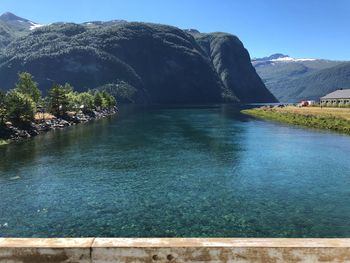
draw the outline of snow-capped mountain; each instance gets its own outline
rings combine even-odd
[[[294,102],[303,99],[316,99],[341,85],[346,86],[347,82],[345,75],[348,71],[343,68],[339,68],[344,61],[335,61],[322,59],[304,58],[294,58],[283,54],[277,53],[268,57],[252,59],[252,63],[256,70],[268,89],[282,102]],[[327,86],[323,89],[319,88],[322,86]],[[337,76],[339,77],[332,77],[332,74]],[[326,84],[326,79],[330,80]]]
[[[317,59],[311,58],[294,58],[280,53],[276,53],[268,57],[258,58],[254,58],[252,59],[252,63],[255,67],[268,65],[271,64],[282,62],[299,62],[314,61]]]
[[[33,30],[41,27],[45,25],[39,24],[34,22],[17,16],[9,12],[6,12],[0,16],[0,22],[4,23],[5,24],[9,27],[16,28],[14,29],[21,30]]]

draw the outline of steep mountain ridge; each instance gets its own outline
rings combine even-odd
[[[203,34],[195,32],[193,35],[199,44],[211,59],[213,65],[225,88],[224,91],[227,97],[236,97],[245,102],[256,102],[255,97],[260,98],[260,102],[271,102],[272,94],[267,89],[263,88],[264,84],[257,74],[254,68],[250,62],[250,57],[248,52],[244,47],[242,42],[237,37],[230,34],[218,32],[219,33]]]

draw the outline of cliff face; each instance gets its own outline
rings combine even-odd
[[[244,47],[241,41],[236,37],[226,33],[212,33],[210,34],[194,34],[197,41],[210,58],[214,67],[224,86],[226,96],[230,97],[235,96],[242,102],[272,102],[276,101],[275,97],[267,90],[264,84],[256,72],[250,61],[250,57],[248,52]]]
[[[0,78],[1,88],[9,89],[13,87],[18,71],[27,71],[33,74],[44,93],[55,83],[69,82],[78,90],[92,89],[103,85],[123,82],[127,83],[137,91],[133,96],[133,100],[140,103],[203,103],[220,102],[226,100],[237,102],[256,102],[275,101],[274,97],[269,94],[251,65],[249,55],[237,38],[228,34],[211,34],[194,36],[187,32],[174,27],[164,25],[141,23],[129,23],[121,21],[117,23],[101,23],[69,24],[63,23],[42,27],[29,32],[25,37],[18,37],[0,51]]]

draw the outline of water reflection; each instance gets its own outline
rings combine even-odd
[[[84,145],[84,141],[92,136],[103,136],[103,133],[111,121],[111,118],[106,118],[89,123],[70,127],[63,130],[54,130],[31,139],[24,141],[7,145],[0,147],[0,176],[5,174],[6,172],[15,170],[19,171],[23,167],[29,166],[38,159],[48,157],[56,154],[59,162],[60,157],[74,145]]]

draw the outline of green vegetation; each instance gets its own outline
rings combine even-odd
[[[350,134],[350,120],[332,115],[308,114],[304,114],[296,112],[283,110],[285,111],[272,108],[261,107],[263,108],[256,108],[252,109],[242,110],[242,113],[250,115],[258,118],[280,122],[289,124],[315,128],[332,130],[343,133]]]
[[[94,101],[94,94],[92,93],[87,92],[77,93],[77,100],[79,104],[84,106],[84,110],[86,111],[90,111],[94,109],[95,106]],[[115,102],[112,106],[111,104],[110,107],[116,106],[116,100]],[[114,96],[113,99],[115,100]]]
[[[28,126],[33,122],[38,109],[42,112],[50,113],[57,117],[64,118],[69,111],[88,113],[94,110],[105,110],[113,108],[116,104],[116,99],[106,91],[90,91],[81,93],[74,91],[74,89],[71,85],[67,83],[64,85],[54,85],[49,91],[47,98],[42,98],[38,85],[34,80],[32,75],[26,72],[18,73],[18,80],[15,88],[7,92],[0,91],[0,126],[4,125],[6,121],[9,121],[16,126],[21,127]]]
[[[26,125],[30,124],[34,119],[34,118],[36,111],[36,105],[34,101],[27,95],[19,92],[15,90],[11,90],[13,91],[8,92],[6,96],[6,107],[7,113],[6,118],[14,124],[19,126]]]
[[[114,97],[110,95],[106,92],[105,91],[101,92],[97,91],[94,95],[93,100],[95,106],[100,109],[104,109],[112,107],[116,104],[116,101]]]
[[[23,72],[18,74],[18,81],[16,85],[15,91],[16,91],[23,94],[28,96],[36,103],[38,103],[41,98],[41,92],[38,87],[38,84],[34,81],[32,76],[31,74],[26,72]]]
[[[110,94],[114,96],[116,98],[118,98],[118,101],[127,103],[130,102],[134,102],[134,97],[137,93],[137,89],[128,83],[119,79],[116,83],[109,83],[101,86],[96,89],[100,91],[105,91]]]
[[[70,86],[66,84],[65,86],[55,84],[50,90],[49,93],[47,101],[48,101],[49,108],[49,112],[58,117],[63,116],[68,109],[68,106],[70,102],[68,93],[72,92],[72,90]]]
[[[116,105],[116,100],[113,96],[106,92],[92,91],[79,93],[79,92],[74,91],[74,89],[70,84],[66,83],[65,85],[55,85],[49,90],[49,94],[47,99],[49,107],[49,112],[56,116],[64,116],[67,111],[77,111],[81,110],[86,113],[90,112],[95,109],[98,110],[103,110],[107,109],[112,108]]]
[[[19,37],[23,36],[27,34],[27,32],[24,32],[24,31],[14,27],[5,22],[0,19],[0,49],[4,48],[12,41]]]
[[[26,126],[30,124],[34,119],[36,111],[36,104],[41,98],[41,94],[36,83],[30,74],[24,72],[18,74],[18,81],[16,85],[16,88],[11,90],[6,93],[0,91],[0,126],[4,124],[6,121],[10,121],[14,124],[18,126]]]

